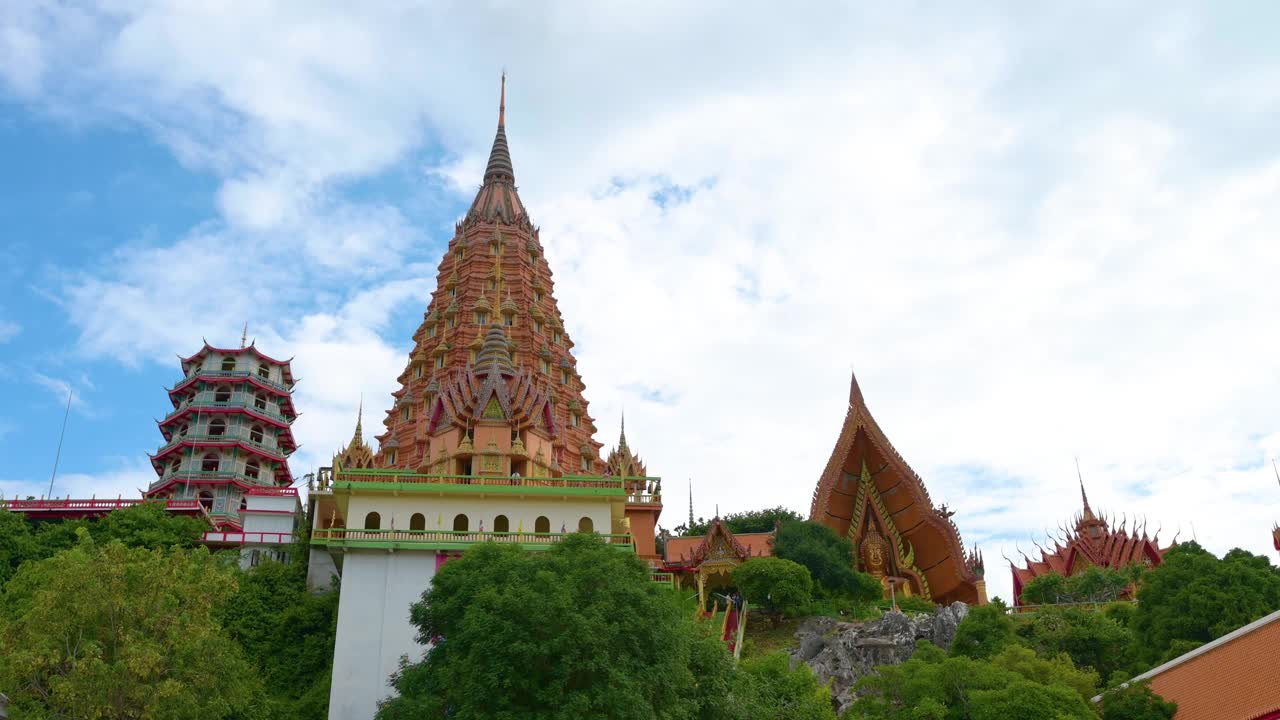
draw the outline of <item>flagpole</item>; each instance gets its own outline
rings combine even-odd
[[[73,394],[73,389],[69,387],[67,404],[64,414],[64,419],[58,443],[47,496],[48,499],[52,499],[52,492],[60,459],[60,455],[65,435]]]

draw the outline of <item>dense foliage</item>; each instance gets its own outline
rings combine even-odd
[[[1021,603],[1025,605],[1077,603],[1103,603],[1120,599],[1130,588],[1139,584],[1145,571],[1141,565],[1130,565],[1120,569],[1103,568],[1092,566],[1070,577],[1052,573],[1035,578],[1024,586],[1021,593]]]
[[[0,511],[0,578],[4,593],[0,608],[0,647],[27,647],[28,653],[0,653],[0,681],[25,717],[142,717],[307,719],[326,716],[338,593],[311,594],[305,587],[306,546],[300,546],[291,565],[267,562],[245,573],[238,568],[238,550],[214,554],[196,546],[205,524],[192,518],[171,515],[155,504],[142,504],[114,512],[99,520],[31,523],[19,514]],[[58,635],[31,631],[42,618],[57,618]],[[72,631],[84,642],[56,648],[50,643]],[[106,701],[90,696],[109,683],[113,690]]]
[[[810,602],[813,583],[808,569],[797,563],[780,558],[763,557],[751,559],[735,568],[732,578],[734,583],[748,602],[764,611],[771,617],[775,626],[780,622],[784,612],[793,611]]]
[[[881,720],[1007,720],[1011,718],[1039,718],[1095,720],[1096,716],[1087,699],[1098,679],[1094,673],[1075,669],[1067,658],[1040,658],[1028,649],[1011,645],[989,659],[977,659],[955,655],[949,657],[934,645],[921,641],[911,659],[901,665],[879,667],[879,674],[860,680],[859,689],[869,693],[856,701],[849,716]]]
[[[1151,691],[1148,683],[1139,683],[1121,688],[1114,689],[1103,695],[1101,700],[1102,720],[1172,720],[1177,710],[1177,704],[1165,700]]]
[[[216,610],[236,592],[236,572],[203,549],[166,551],[127,547],[118,540],[99,547],[81,528],[81,543],[48,559],[25,563],[5,585],[0,620],[0,687],[9,688],[12,701],[25,717],[127,718],[180,717],[203,720],[250,714],[262,690],[244,653],[215,620]]]
[[[773,552],[775,557],[790,560],[806,567],[824,594],[849,598],[857,601],[868,602],[879,600],[884,592],[879,582],[870,575],[853,571],[852,543],[821,523],[802,521],[793,521],[781,525],[775,538]]]
[[[773,531],[777,525],[789,522],[803,520],[802,515],[782,506],[778,506],[773,508],[732,513],[722,518],[722,522],[731,533],[752,533]],[[693,524],[685,523],[675,527],[674,531],[677,536],[697,536],[707,534],[712,521],[704,518],[698,518]]]
[[[1136,649],[1131,633],[1108,614],[1080,608],[1046,609],[1021,619],[1017,627],[1017,635],[1029,646],[1040,653],[1048,655],[1067,654],[1077,667],[1087,667],[1095,670],[1105,680],[1119,672],[1126,678],[1140,673],[1143,668],[1135,664]],[[1117,607],[1133,608],[1125,604]]]
[[[1220,559],[1192,542],[1177,545],[1165,554],[1163,563],[1144,577],[1131,625],[1143,658],[1152,665],[1166,658],[1172,649],[1191,649],[1187,645],[1208,642],[1280,608],[1280,574],[1266,558],[1236,548]]]
[[[735,720],[836,720],[829,689],[818,683],[806,664],[797,663],[793,669],[789,656],[784,653],[772,653],[760,657],[744,660],[735,674],[727,715]]]
[[[675,593],[650,583],[647,568],[636,558],[584,535],[573,535],[546,552],[530,553],[512,545],[482,544],[441,568],[421,602],[414,604],[410,615],[421,639],[442,638],[420,662],[404,666],[393,682],[399,696],[383,704],[378,714],[379,720],[497,718],[684,718],[717,717],[731,684],[732,665],[723,645],[680,604]]]
[[[986,659],[994,656],[1016,642],[1013,619],[1007,612],[1007,607],[997,600],[987,605],[971,608],[967,616],[957,629],[951,649],[953,655],[975,659]]]

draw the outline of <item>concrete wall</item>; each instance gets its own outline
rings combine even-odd
[[[382,550],[359,550],[348,552],[344,558],[329,713],[329,720],[370,720],[376,711],[377,701],[390,695],[389,678],[397,670],[400,657],[407,654],[411,662],[422,659],[426,649],[415,642],[417,631],[409,622],[409,605],[419,600],[435,573],[436,553],[429,551],[407,552],[390,552]]]

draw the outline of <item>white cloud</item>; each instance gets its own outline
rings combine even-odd
[[[85,57],[94,82],[43,83],[47,105],[124,116],[151,128],[186,162],[218,173],[220,218],[167,246],[124,248],[102,274],[68,278],[68,306],[86,352],[134,362],[187,348],[199,334],[232,338],[246,317],[264,341],[291,349],[299,376],[299,463],[320,463],[347,438],[361,391],[374,428],[405,359],[408,337],[387,337],[387,313],[420,313],[434,270],[402,265],[424,234],[441,243],[443,230],[411,228],[396,208],[348,199],[344,185],[408,161],[426,139],[445,150],[424,172],[463,198],[475,187],[492,134],[496,66],[509,66],[508,129],[522,194],[542,232],[593,410],[608,443],[625,404],[631,439],[673,492],[692,476],[700,514],[784,503],[803,512],[838,431],[852,362],[878,419],[970,540],[984,543],[993,594],[1009,595],[1000,553],[1067,519],[1078,505],[1071,457],[1081,456],[1093,502],[1185,529],[1220,552],[1235,544],[1266,552],[1273,492],[1264,460],[1280,453],[1274,281],[1280,274],[1280,150],[1272,132],[1280,95],[1249,90],[1280,71],[1274,51],[1227,78],[1206,19],[1180,10],[1144,22],[1135,42],[1074,44],[1073,37],[1130,37],[1127,20],[1075,11],[1023,17],[890,10],[855,13],[838,4],[796,19],[785,6],[748,14],[736,6],[645,5],[620,22],[607,7],[370,8],[358,17],[310,3],[254,6],[233,16],[195,4],[129,4],[98,25],[46,32],[44,58]],[[679,523],[685,499],[671,491],[665,524]],[[1214,88],[1206,94],[1166,91],[1191,85]],[[71,37],[73,52],[48,52]]]
[[[15,322],[0,319],[0,343],[5,343],[17,336],[22,331],[22,326]]]

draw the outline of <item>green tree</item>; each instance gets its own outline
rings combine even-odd
[[[1026,649],[1011,646],[987,661],[960,656],[949,657],[933,645],[921,640],[912,658],[901,665],[878,667],[877,673],[859,680],[858,691],[865,693],[854,704],[851,716],[881,720],[1007,720],[1014,718],[1041,718],[1057,720],[1096,720],[1096,715],[1073,682],[1081,682],[1066,659],[1027,663]],[[1084,678],[1096,678],[1091,672]]]
[[[30,558],[34,549],[34,542],[30,525],[23,515],[6,510],[0,509],[0,588],[17,569],[20,564]]]
[[[219,609],[218,618],[231,637],[239,643],[263,680],[272,715],[277,718],[303,720],[325,716],[327,712],[336,624],[338,594],[332,591],[316,594],[307,591],[305,566],[267,561],[240,575],[237,592]]]
[[[680,606],[678,594],[651,584],[647,568],[635,557],[583,535],[572,535],[545,552],[530,553],[514,545],[481,544],[441,568],[420,602],[413,605],[409,616],[419,631],[419,641],[439,639],[421,662],[403,665],[392,681],[399,695],[380,705],[378,720],[561,718],[721,718],[734,670],[722,643]]]
[[[883,592],[880,583],[870,575],[853,571],[852,543],[821,523],[802,521],[785,523],[779,529],[774,542],[774,556],[792,561],[805,566],[819,586],[829,594],[847,597],[862,602],[871,602],[881,599]]]
[[[798,662],[793,669],[787,653],[777,652],[746,660],[739,665],[732,688],[732,697],[728,714],[735,720],[756,720],[764,717],[773,720],[836,720],[830,689],[819,684],[807,665]]]
[[[239,647],[215,620],[215,609],[236,591],[235,571],[203,550],[171,551],[128,548],[117,541],[100,547],[82,530],[80,544],[51,558],[24,564],[5,586],[0,614],[0,687],[5,687],[21,716],[36,718],[178,718],[200,720],[250,716],[260,688]]]
[[[1145,661],[1153,664],[1163,658],[1177,640],[1195,643],[1208,642],[1280,608],[1280,575],[1266,558],[1236,549],[1219,559],[1193,542],[1176,545],[1167,552],[1161,565],[1147,572],[1138,595],[1139,602],[1134,612],[1132,627]]]
[[[199,518],[168,513],[163,502],[146,502],[111,512],[91,525],[91,531],[98,542],[103,543],[118,541],[129,547],[140,547],[153,549],[173,547],[192,548],[199,544],[204,531],[209,529],[208,524]]]
[[[810,601],[813,583],[808,569],[797,563],[780,558],[762,557],[749,560],[735,568],[732,575],[733,581],[748,602],[758,606],[772,618],[774,628],[778,625],[785,611],[799,608]]]
[[[1110,677],[1116,670],[1133,669],[1133,638],[1130,632],[1103,613],[1081,608],[1068,607],[1059,609],[1045,608],[1017,624],[1016,633],[1037,652],[1046,655],[1067,654],[1076,666],[1092,668],[1102,677]]]
[[[970,608],[967,615],[958,627],[951,648],[951,655],[979,659],[991,658],[1007,647],[1017,642],[1012,618],[1007,614],[1007,609],[1001,602],[993,602],[987,605]]]
[[[1101,700],[1102,720],[1173,720],[1178,707],[1175,702],[1167,701],[1152,691],[1146,682],[1129,685],[1109,691],[1103,695]]]

